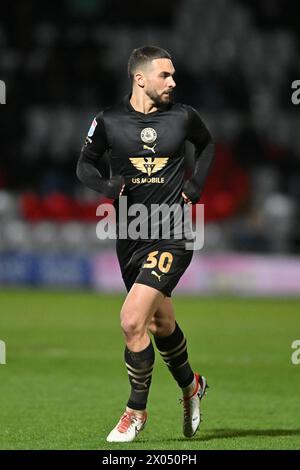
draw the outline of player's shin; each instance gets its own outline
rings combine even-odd
[[[131,410],[141,411],[146,409],[147,400],[151,383],[155,355],[153,346],[151,340],[150,343],[144,351],[136,352],[130,351],[126,345],[125,351],[125,362],[131,387],[131,391],[127,406]]]
[[[188,360],[187,345],[186,338],[177,323],[174,331],[170,336],[164,337],[154,337],[156,345],[164,361],[167,365],[174,378],[182,389],[184,393],[193,385],[194,375]]]

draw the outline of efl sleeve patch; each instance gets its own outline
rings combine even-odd
[[[88,137],[92,137],[94,133],[98,123],[97,123],[96,119],[94,119],[88,132]]]

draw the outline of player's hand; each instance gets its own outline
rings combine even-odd
[[[192,203],[187,196],[186,196],[184,192],[182,192],[182,196],[184,200],[185,203],[188,204],[192,204]]]
[[[104,193],[108,198],[115,199],[122,195],[123,192],[125,187],[125,180],[123,176],[121,175],[116,175],[111,178],[105,182]]]
[[[200,190],[196,183],[192,180],[188,180],[184,182],[182,194],[184,200],[186,204],[196,204],[200,199],[201,195]]]

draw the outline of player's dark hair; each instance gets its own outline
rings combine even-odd
[[[153,46],[144,46],[133,50],[129,58],[128,65],[128,74],[130,79],[133,81],[134,73],[138,67],[143,65],[153,60],[162,58],[171,59],[171,55],[165,50],[159,47]]]

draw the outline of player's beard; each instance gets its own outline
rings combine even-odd
[[[146,92],[147,96],[153,101],[154,105],[158,108],[166,107],[170,104],[172,96],[172,90],[168,92],[163,92],[162,94],[158,94],[156,90],[154,89],[148,89]]]

